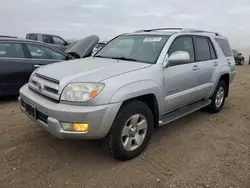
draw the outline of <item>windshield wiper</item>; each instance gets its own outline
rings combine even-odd
[[[132,58],[120,57],[110,57],[108,58],[114,59],[128,61],[133,61],[137,62],[138,60]]]
[[[106,58],[110,58],[108,57],[98,55],[97,56],[93,56],[93,57]]]
[[[132,58],[120,57],[115,57],[103,56],[97,55],[99,56],[93,56],[96,57],[103,58],[114,59],[128,61],[133,61],[138,62],[138,60]]]

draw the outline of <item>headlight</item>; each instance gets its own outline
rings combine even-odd
[[[98,95],[104,87],[104,85],[99,83],[69,83],[64,89],[62,93],[61,98],[62,101],[79,102],[84,102],[92,99]]]

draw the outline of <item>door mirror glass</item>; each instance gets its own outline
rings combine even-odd
[[[185,51],[176,51],[174,52],[170,55],[168,59],[168,63],[167,66],[170,66],[178,64],[183,64],[189,62],[190,62],[191,58],[189,53]]]

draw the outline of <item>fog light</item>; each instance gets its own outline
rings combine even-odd
[[[88,131],[88,129],[89,125],[85,123],[73,123],[72,126],[73,130],[78,131]]]
[[[89,125],[86,123],[73,123],[61,122],[61,126],[64,130],[69,131],[85,132],[88,131]]]
[[[64,130],[72,131],[72,123],[61,122],[61,125]]]

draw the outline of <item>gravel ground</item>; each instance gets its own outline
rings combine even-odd
[[[207,188],[211,187],[226,188],[250,188],[250,108],[248,95],[250,94],[250,65],[237,66],[237,76],[231,87],[230,96],[227,100],[223,111],[217,114],[211,114],[199,111],[163,127],[156,131],[146,151],[136,159],[125,162],[119,162],[110,157],[101,146],[100,141],[77,141],[59,140],[54,138],[30,120],[20,112],[16,99],[1,99],[0,106],[0,188],[54,187],[59,188],[69,187],[74,188],[78,187],[95,188],[124,188],[138,187],[161,188],[187,188],[196,187]]]

